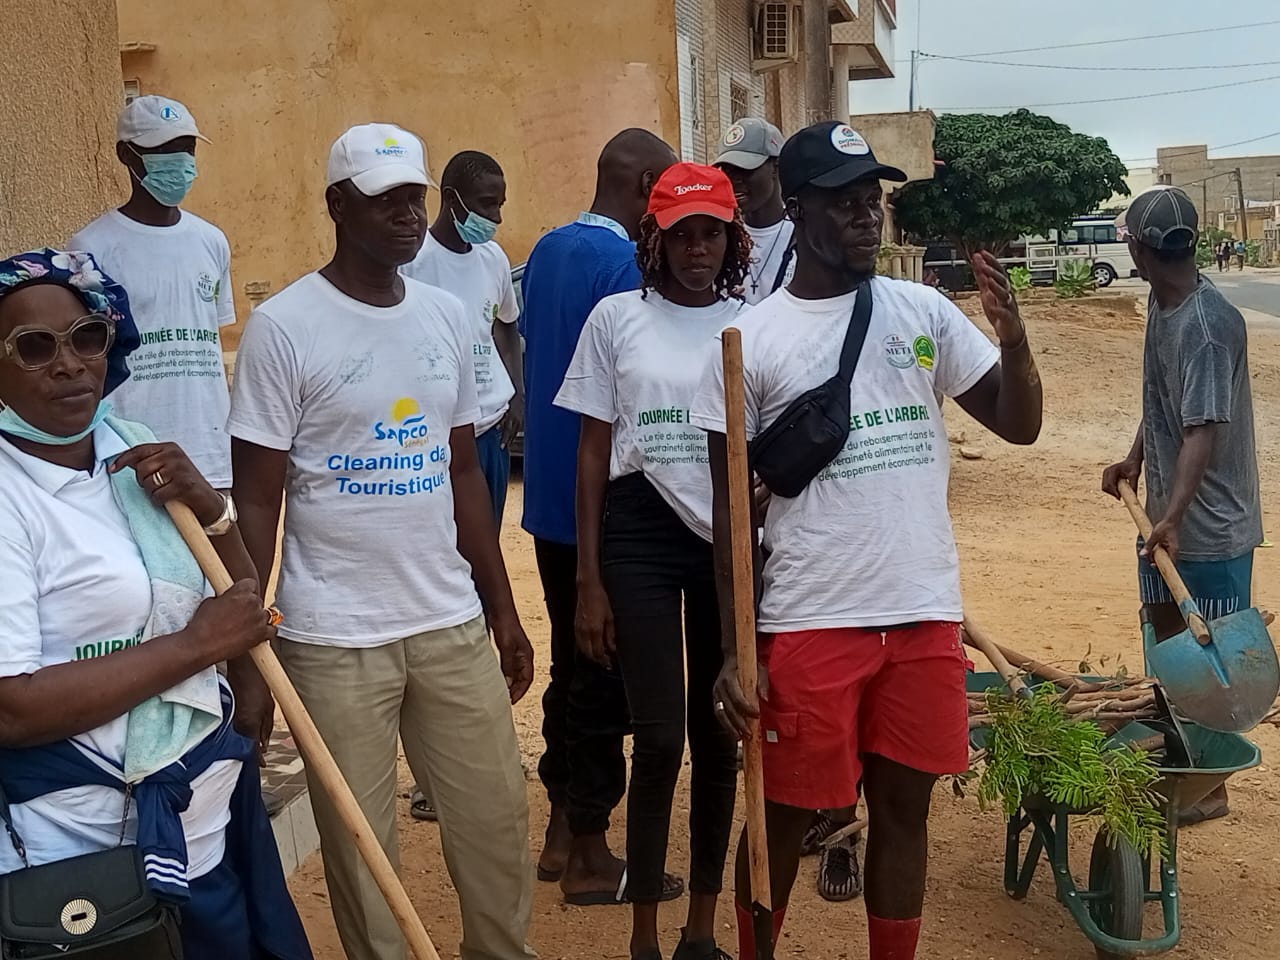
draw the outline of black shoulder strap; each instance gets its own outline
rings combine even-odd
[[[14,826],[9,803],[2,787],[0,787],[0,819],[14,849],[23,863],[24,867],[29,866],[24,842]]]
[[[783,284],[786,278],[789,265],[794,257],[796,246],[794,235],[784,250],[784,254],[779,268],[776,274],[770,293],[775,293]]]
[[[854,306],[841,353],[838,376],[846,385],[850,384],[868,333],[873,304],[872,284],[869,279],[863,281],[858,287]]]

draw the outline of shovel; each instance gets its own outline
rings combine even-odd
[[[1026,699],[1031,698],[1033,694],[1016,668],[1010,664],[1004,653],[983,630],[966,617],[962,625],[962,638],[965,643],[982,653],[995,668],[1015,697]]]
[[[1153,559],[1177,603],[1189,629],[1151,647],[1147,653],[1151,673],[1160,680],[1170,701],[1190,720],[1212,730],[1237,733],[1253,729],[1270,710],[1280,689],[1280,662],[1261,613],[1255,607],[1239,611],[1207,623],[1164,547],[1158,546],[1151,551]],[[1152,524],[1128,483],[1122,479],[1117,487],[1143,539],[1151,537]]]
[[[740,686],[747,701],[758,704],[758,684],[753,563],[755,536],[751,513],[751,489],[745,416],[745,395],[740,331],[727,327],[722,334],[725,393],[727,460],[733,570],[733,600]],[[747,825],[753,928],[757,960],[773,960],[773,915],[764,800],[762,757],[759,723],[755,718],[744,741],[743,759],[745,812]]]
[[[394,869],[378,841],[367,819],[275,653],[268,644],[261,644],[251,649],[250,654],[281,709],[312,776],[321,783],[351,835],[356,847],[383,895],[414,955],[420,960],[441,960]],[[184,503],[169,502],[166,507],[177,528],[216,593],[221,594],[233,585],[232,579],[196,517]]]

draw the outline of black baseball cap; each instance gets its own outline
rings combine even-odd
[[[855,181],[870,178],[905,183],[909,178],[902,170],[878,162],[867,141],[847,124],[836,121],[826,121],[806,128],[793,135],[783,146],[779,159],[779,177],[784,197],[792,197],[803,187],[809,185],[821,188],[842,187]]]
[[[1158,250],[1170,251],[1185,250],[1195,247],[1198,240],[1198,213],[1189,196],[1180,188],[1157,185],[1135,197],[1123,217],[1126,233],[1142,245]]]

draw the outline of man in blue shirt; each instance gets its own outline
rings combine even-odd
[[[647,130],[629,129],[612,138],[599,157],[595,199],[579,219],[544,236],[532,251],[523,276],[524,309],[519,323],[526,340],[526,405],[523,528],[532,535],[551,628],[551,680],[543,699],[545,751],[538,768],[552,806],[545,844],[538,863],[539,880],[560,882],[566,901],[580,906],[625,901],[625,864],[611,854],[605,837],[611,812],[625,792],[626,769],[622,743],[629,723],[623,687],[616,667],[608,670],[577,654],[574,627],[577,599],[575,492],[579,417],[553,405],[588,315],[603,297],[640,287],[634,240],[654,181],[678,159],[667,144]],[[681,882],[668,877],[663,899],[681,895]]]

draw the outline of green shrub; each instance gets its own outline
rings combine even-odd
[[[1088,261],[1081,259],[1068,260],[1061,265],[1054,285],[1060,299],[1071,299],[1083,297],[1095,286],[1092,268]]]
[[[1009,269],[1008,274],[1011,286],[1015,293],[1020,293],[1028,290],[1032,287],[1031,273],[1028,268],[1019,266]]]

